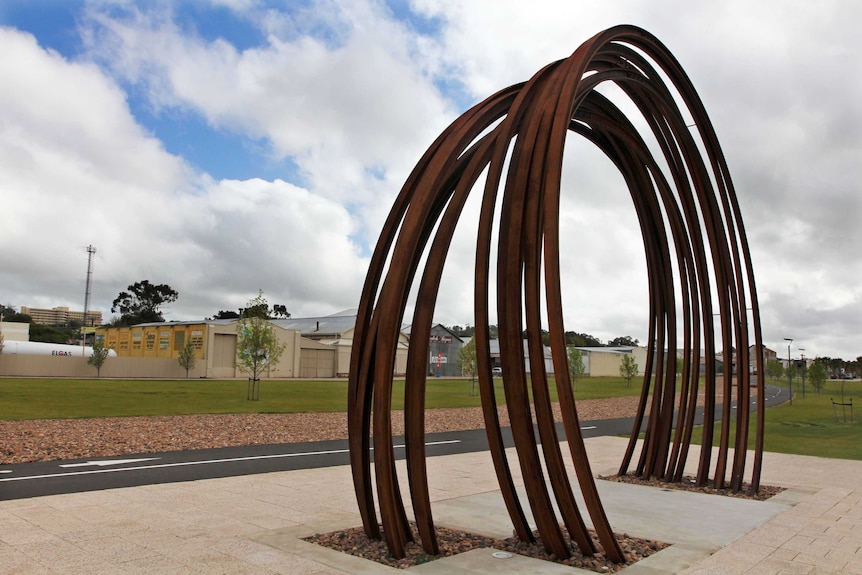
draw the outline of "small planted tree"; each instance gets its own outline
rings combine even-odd
[[[258,314],[256,310],[268,310],[268,303],[261,290],[258,296],[249,302],[237,327],[237,344],[238,366],[241,371],[250,374],[247,399],[259,400],[259,375],[266,370],[274,370],[277,365],[286,346],[279,340],[275,330],[275,326],[266,318],[266,314]]]
[[[808,369],[808,377],[811,384],[816,390],[819,396],[827,378],[827,372],[825,367],[821,362],[817,361]]]
[[[784,376],[784,368],[780,361],[776,359],[771,359],[767,361],[766,370],[766,375],[774,380],[778,380]]]
[[[87,361],[88,364],[94,366],[97,370],[97,378],[100,377],[100,371],[106,360],[109,354],[109,348],[105,347],[103,340],[97,340],[94,344],[92,353]]]
[[[471,389],[471,394],[475,393],[474,392],[477,370],[476,349],[475,340],[471,339],[470,341],[459,349],[456,361],[463,376],[469,376],[473,385]]]
[[[632,354],[623,354],[619,369],[621,377],[625,379],[627,387],[630,387],[632,378],[638,375],[639,368]]]
[[[585,365],[583,359],[583,352],[575,347],[567,347],[567,362],[570,379],[573,387],[576,387],[577,381],[582,378],[585,372]]]
[[[180,351],[178,357],[178,362],[181,367],[185,369],[187,379],[189,376],[189,371],[195,367],[196,360],[195,353],[195,347],[190,339]]]

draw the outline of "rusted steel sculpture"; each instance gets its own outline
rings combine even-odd
[[[372,483],[375,478],[383,535],[393,556],[400,557],[412,536],[397,478],[391,422],[393,372],[399,332],[414,280],[419,276],[411,333],[430,333],[438,289],[453,231],[480,175],[485,177],[477,230],[474,301],[479,385],[491,455],[504,501],[520,539],[534,539],[516,490],[502,438],[493,386],[488,327],[492,262],[496,272],[496,301],[506,405],[528,502],[543,546],[557,557],[568,557],[571,550],[559,522],[584,554],[595,552],[574,496],[555,427],[542,344],[542,283],[557,392],[568,446],[590,518],[607,557],[620,562],[623,558],[600,501],[585,450],[567,367],[560,279],[558,208],[564,145],[568,132],[578,133],[599,147],[621,172],[627,184],[641,227],[649,275],[650,319],[647,362],[637,420],[619,473],[628,472],[643,419],[650,412],[635,474],[680,481],[688,453],[697,404],[701,352],[706,359],[704,444],[711,445],[717,402],[722,403],[720,438],[714,466],[709,448],[701,451],[696,481],[724,485],[729,465],[731,487],[742,489],[750,411],[749,349],[762,350],[759,313],[748,246],[728,169],[704,107],[678,62],[654,36],[634,26],[618,26],[595,35],[566,59],[549,64],[524,83],[504,89],[468,110],[443,132],[422,157],[397,197],[373,255],[358,311],[351,362],[348,409],[351,465],[359,508],[366,534],[381,538]],[[407,473],[413,512],[423,548],[432,555],[438,552],[430,502],[424,443],[424,399],[430,341],[420,336],[410,340],[404,399]],[[655,141],[650,146],[627,117],[595,88],[613,82],[639,110]],[[759,486],[763,430],[763,360],[760,351],[755,353],[758,416],[752,490]],[[728,369],[718,378],[714,363],[717,348],[727,355],[735,349],[739,373],[735,383]],[[738,408],[732,458],[730,462],[730,408],[735,398]],[[499,210],[497,258],[491,262],[495,210]],[[529,350],[529,378],[523,360],[523,333]],[[677,342],[682,340],[682,372],[677,374]]]

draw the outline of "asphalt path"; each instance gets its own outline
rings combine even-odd
[[[347,439],[304,443],[248,446],[145,454],[69,461],[39,462],[0,466],[0,500],[6,500],[135,486],[197,480],[349,464]],[[488,450],[485,429],[430,434],[426,435],[426,453],[428,457]],[[581,429],[585,438],[608,435],[630,435],[634,422],[633,417],[581,422]],[[767,385],[766,406],[778,405],[788,398],[786,390]],[[396,457],[404,457],[403,437],[395,437]],[[513,446],[508,427],[502,433],[507,446]],[[558,436],[564,437],[562,426],[558,424]],[[698,414],[698,422],[702,421],[702,413]],[[720,405],[716,413],[720,418]]]

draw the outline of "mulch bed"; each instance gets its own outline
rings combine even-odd
[[[594,532],[589,532],[598,551],[594,556],[583,556],[574,543],[570,543],[571,558],[560,560],[546,552],[535,531],[536,543],[523,542],[516,538],[498,539],[441,527],[435,528],[440,550],[440,555],[428,555],[418,542],[419,538],[415,525],[411,524],[414,542],[406,544],[406,556],[402,559],[396,559],[390,554],[384,541],[370,539],[361,527],[314,535],[303,540],[392,567],[404,569],[420,564],[480,548],[491,548],[538,559],[557,562],[565,565],[602,573],[616,572],[669,546],[669,544],[632,537],[625,534],[615,534],[626,559],[625,564],[618,564],[607,559]]]
[[[643,479],[631,474],[621,475],[598,476],[603,480],[656,487],[667,489],[680,490],[748,499],[764,501],[785,490],[785,488],[766,485],[760,485],[757,493],[752,495],[750,483],[743,483],[741,491],[735,492],[728,485],[720,489],[715,488],[711,483],[701,486],[696,485],[696,478],[689,476],[684,476],[681,482],[669,482],[658,479]]]

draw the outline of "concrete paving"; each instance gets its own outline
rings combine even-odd
[[[348,467],[337,467],[128,488],[0,502],[0,574],[183,574],[190,573],[261,574],[381,574],[400,571],[304,542],[300,537],[360,525]],[[766,502],[761,502],[599,481],[599,489],[608,515],[616,532],[673,543],[670,547],[622,571],[625,575],[846,574],[862,575],[862,462],[766,453],[762,483],[782,486],[788,490]],[[487,451],[433,458],[428,461],[436,524],[499,537],[511,536],[512,528],[504,511]],[[482,549],[407,569],[416,575],[533,573],[574,575],[589,572],[524,557],[494,558],[494,550]],[[614,474],[626,444],[622,438],[605,437],[586,440],[594,474]]]

